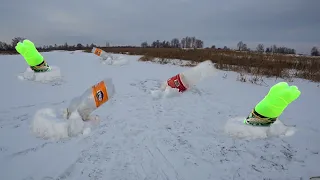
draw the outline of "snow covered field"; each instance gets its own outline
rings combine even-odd
[[[240,123],[249,114],[251,110],[266,94],[271,86],[282,80],[266,79],[262,85],[236,81],[237,73],[221,71],[216,75],[200,83],[194,88],[180,96],[157,98],[153,96],[152,91],[158,88],[162,82],[188,68],[171,65],[164,65],[148,62],[137,62],[139,56],[115,55],[120,63],[101,63],[100,59],[92,53],[74,52],[53,52],[43,53],[46,60],[54,69],[55,78],[38,76],[35,82],[27,73],[23,74],[27,67],[21,55],[0,55],[1,74],[0,133],[0,180],[89,180],[93,179],[114,180],[197,180],[217,179],[256,180],[263,179],[286,180],[301,180],[320,175],[320,134],[319,130],[320,122],[319,114],[320,90],[319,84],[297,79],[288,85],[298,85],[302,95],[286,109],[278,122],[271,128],[253,128]],[[88,88],[106,77],[112,78],[117,94],[92,114],[99,116],[94,127],[76,118],[67,122],[62,117],[62,112],[68,105],[72,98],[80,95]],[[55,139],[43,138],[43,127],[51,132],[45,135]],[[44,79],[50,80],[46,82],[39,82]]]

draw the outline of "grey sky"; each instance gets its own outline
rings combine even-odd
[[[107,0],[75,0],[71,1],[63,0],[46,1],[36,0],[1,0],[0,11],[0,40],[8,42],[15,36],[23,36],[40,45],[67,42],[71,44],[78,43],[88,43],[105,44],[106,40],[113,44],[119,44],[123,45],[134,44],[139,45],[142,41],[165,40],[170,40],[175,37],[194,36],[204,41],[206,46],[214,44],[220,47],[224,46],[235,47],[240,39],[250,47],[255,47],[257,43],[284,45],[295,48],[300,52],[309,53],[312,46],[320,46],[320,11],[320,0],[218,0]]]

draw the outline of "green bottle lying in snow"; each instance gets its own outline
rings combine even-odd
[[[38,51],[35,46],[34,43],[29,40],[25,40],[22,42],[18,42],[15,48],[19,54],[21,54],[24,58],[30,67],[34,72],[45,72],[50,70],[50,68],[46,62],[43,57]]]
[[[298,88],[297,86],[289,86],[287,82],[281,82],[271,87],[268,93],[255,107],[249,115],[244,121],[245,124],[255,125],[262,126],[268,126],[275,122],[279,116],[280,116],[290,103],[291,103],[299,97],[301,93]]]

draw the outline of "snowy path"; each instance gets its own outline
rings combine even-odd
[[[224,133],[225,124],[230,118],[245,117],[251,109],[265,94],[270,88],[236,81],[236,73],[220,71],[217,76],[199,84],[197,88],[178,97],[167,99],[156,99],[151,96],[150,91],[171,76],[185,69],[181,67],[137,62],[137,56],[121,56],[129,60],[128,64],[120,66],[101,65],[97,57],[93,55],[79,52],[53,52],[44,54],[49,64],[60,67],[63,78],[63,82],[43,84],[29,81],[22,81],[17,78],[17,74],[26,68],[22,58],[18,56],[0,56],[1,67],[12,67],[1,71],[1,83],[7,86],[1,90],[0,119],[0,179],[7,180],[84,180],[91,179],[130,180],[167,180],[246,179],[284,179],[297,180],[319,175],[320,149],[319,141],[320,135],[316,104],[320,101],[320,88],[315,84],[298,80],[294,82],[301,89],[302,95],[298,100],[290,105],[281,118],[285,124],[296,126],[297,130],[293,136],[250,140],[233,138]],[[104,77],[112,77],[116,87],[115,97],[93,113],[100,116],[101,124],[89,134],[56,141],[37,138],[30,132],[30,125],[36,111],[43,108],[61,109],[67,106],[70,100],[75,96],[81,95],[84,90]],[[265,81],[270,85],[275,84],[274,79]],[[227,78],[223,78],[224,72],[228,74]]]

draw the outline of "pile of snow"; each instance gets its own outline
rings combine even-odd
[[[262,139],[272,137],[279,137],[292,136],[295,132],[295,131],[294,127],[289,127],[285,125],[278,119],[275,123],[268,127],[254,126],[248,125],[243,123],[243,122],[246,117],[236,117],[228,120],[225,125],[225,133],[235,138],[256,139]]]
[[[61,113],[57,113],[54,109],[49,108],[45,108],[37,111],[35,115],[31,124],[31,128],[33,133],[38,137],[46,139],[52,139],[56,140],[81,135],[88,135],[91,131],[91,127],[95,127],[99,124],[100,120],[97,116],[93,118],[90,122],[85,122],[81,119],[80,115],[76,112],[72,113],[69,119],[64,118],[65,114]]]
[[[162,98],[169,98],[176,97],[182,94],[177,90],[179,89],[169,87],[168,85],[164,90],[151,90],[150,92],[153,98],[157,99]]]
[[[129,61],[128,60],[123,58],[123,56],[117,56],[109,54],[105,57],[101,57],[101,62],[102,64],[113,65],[121,66],[127,64],[128,64]]]
[[[56,66],[51,66],[51,70],[47,72],[37,73],[36,73],[29,67],[27,68],[25,72],[18,75],[18,78],[21,80],[35,81],[36,82],[46,83],[55,81],[60,80],[62,79],[61,75],[60,68]]]

